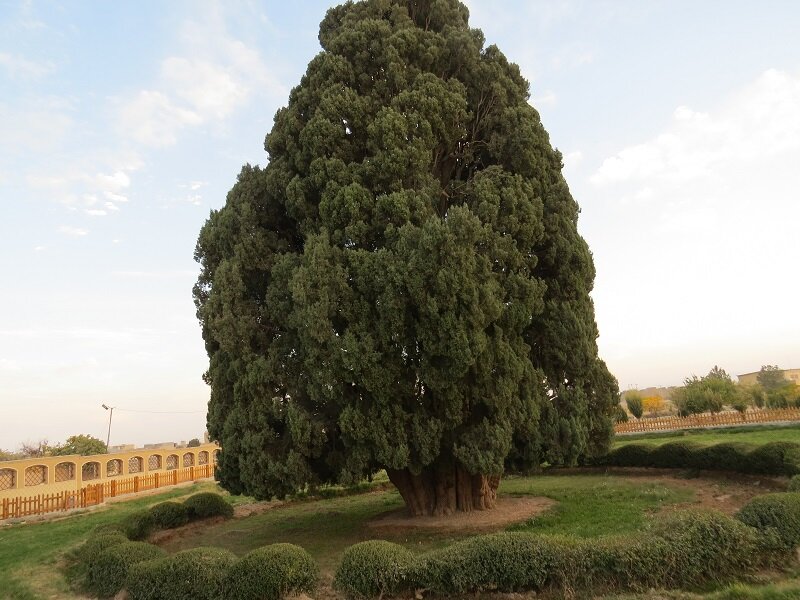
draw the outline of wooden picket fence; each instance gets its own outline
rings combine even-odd
[[[40,494],[36,496],[3,499],[0,519],[18,518],[89,507],[103,503],[105,499],[175,485],[184,482],[208,478],[214,476],[214,464],[207,464],[160,472],[154,472],[123,479],[112,479],[103,483],[91,484],[77,490],[60,492],[47,495]]]
[[[737,411],[731,411],[716,413],[704,413],[685,417],[673,416],[646,418],[615,424],[615,433],[619,434],[676,430],[709,427],[719,427],[773,422],[800,421],[800,408],[785,408],[781,409],[760,409],[748,410],[742,414]]]

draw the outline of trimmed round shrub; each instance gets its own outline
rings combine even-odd
[[[131,514],[124,518],[121,522],[123,530],[128,539],[135,541],[139,541],[148,537],[156,528],[156,524],[151,511],[145,509]]]
[[[179,552],[165,558],[138,563],[130,567],[125,586],[132,600],[219,600],[227,597],[225,593],[225,586],[230,570],[237,561],[236,556],[227,550],[217,548],[201,547]]]
[[[645,467],[649,465],[650,458],[650,454],[653,448],[650,444],[631,443],[620,447],[610,452],[605,463],[610,466],[631,467]]]
[[[694,457],[699,448],[697,444],[685,441],[677,441],[663,444],[657,446],[652,449],[649,454],[649,466],[660,468],[694,468]]]
[[[753,450],[748,457],[748,471],[755,474],[778,475],[790,475],[800,474],[800,444],[789,442],[772,442],[762,445]]]
[[[230,570],[225,591],[226,597],[241,600],[278,600],[291,592],[312,592],[316,586],[318,567],[309,553],[301,547],[287,543],[278,543],[253,550],[238,561]]]
[[[118,531],[109,531],[99,533],[93,535],[81,546],[77,550],[76,555],[79,560],[85,563],[90,563],[95,560],[104,551],[113,546],[128,542],[128,538],[122,533]]]
[[[182,503],[171,501],[156,504],[150,508],[150,512],[156,527],[162,529],[169,529],[179,527],[189,522],[189,509]]]
[[[422,587],[443,595],[452,595],[489,590],[508,592],[531,590],[541,591],[547,587],[572,588],[580,581],[592,580],[595,570],[591,565],[594,556],[587,552],[588,548],[581,540],[552,536],[543,536],[527,532],[508,532],[474,537],[422,555],[418,560],[415,569],[415,587]]]
[[[764,532],[774,532],[779,539],[782,547],[790,550],[800,544],[800,493],[790,492],[766,494],[753,499],[737,513],[736,518],[743,523]]]
[[[344,593],[349,597],[362,598],[370,598],[398,592],[407,589],[414,562],[414,555],[407,549],[397,544],[381,540],[372,540],[353,545],[346,549],[334,578],[334,588]]]
[[[719,470],[739,472],[749,472],[749,454],[755,448],[751,445],[739,442],[725,442],[701,447],[695,451],[693,458],[693,468],[708,470]]]
[[[157,546],[143,542],[126,542],[107,549],[88,565],[88,575],[86,581],[86,586],[89,591],[102,598],[114,596],[124,587],[128,573],[132,565],[145,561],[157,559],[166,556],[166,552]]]
[[[111,533],[124,533],[124,529],[123,524],[117,521],[107,523],[100,525],[96,526],[89,534],[90,537],[94,537],[100,535],[105,535]]]
[[[800,475],[794,475],[790,480],[787,487],[787,491],[792,492],[800,492]]]
[[[232,518],[234,511],[233,506],[226,501],[221,495],[211,492],[202,492],[191,496],[185,500],[184,504],[188,510],[190,519],[199,519],[217,516],[222,516],[228,518]]]

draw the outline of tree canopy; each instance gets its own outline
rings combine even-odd
[[[210,363],[205,378],[211,389],[207,430],[222,446],[217,476],[228,490],[267,499],[326,482],[356,482],[385,467],[414,514],[491,507],[500,475],[506,467],[570,464],[607,449],[618,393],[617,384],[597,354],[597,330],[590,293],[595,275],[591,253],[576,229],[579,210],[562,175],[562,156],[551,145],[518,67],[468,25],[467,7],[454,0],[367,0],[330,9],[319,27],[321,49],[277,115],[264,144],[270,160],[265,168],[244,166],[222,209],[212,212],[199,237],[195,255],[202,268],[194,293]]]

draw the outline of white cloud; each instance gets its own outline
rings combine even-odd
[[[218,12],[213,11],[203,22],[190,21],[182,27],[181,38],[186,46],[186,52],[182,55],[169,56],[161,61],[158,80],[153,87],[139,91],[134,97],[122,102],[120,106],[120,126],[123,133],[140,143],[152,146],[168,146],[176,143],[179,133],[185,128],[226,120],[258,94],[272,94],[283,97],[288,91],[269,70],[258,52],[229,34],[224,17]]]
[[[713,114],[695,111],[685,106],[680,106],[674,111],[672,124],[669,129],[649,141],[626,148],[605,160],[592,178],[592,183],[599,185],[615,183],[649,181],[655,178],[670,182],[685,181],[706,177],[709,173],[746,166],[752,161],[766,161],[771,157],[800,150],[800,78],[781,71],[772,69],[765,73]]]
[[[610,356],[622,356],[650,346],[662,349],[710,348],[716,344],[716,352],[725,353],[719,340],[727,340],[724,348],[758,348],[766,354],[779,348],[777,340],[795,340],[800,333],[791,287],[798,257],[797,224],[800,220],[800,205],[797,201],[797,167],[800,163],[800,75],[771,69],[715,105],[699,110],[684,106],[676,107],[668,126],[645,141],[625,147],[605,159],[591,177],[591,202],[584,205],[608,226],[593,245],[598,272],[595,300],[602,333],[601,344]]]
[[[19,78],[38,79],[52,72],[55,68],[53,63],[48,61],[35,61],[29,60],[21,56],[0,52],[0,66],[13,78]]]
[[[114,170],[109,173],[77,173],[73,172],[67,175],[43,175],[29,174],[26,178],[28,185],[34,189],[47,190],[52,198],[71,209],[84,208],[87,215],[100,216],[110,210],[115,211],[119,209],[115,204],[128,202],[128,197],[120,193],[126,191],[131,182],[129,174],[122,170]],[[103,202],[103,209],[97,206]]]
[[[88,235],[89,231],[87,229],[70,226],[66,225],[63,225],[58,228],[59,232],[66,235],[74,237],[82,237]]]
[[[15,155],[19,155],[21,150],[28,150],[38,152],[50,151],[60,143],[73,127],[73,119],[68,113],[68,107],[58,99],[37,98],[29,103],[19,107],[7,105],[0,102],[0,138],[3,142],[3,147],[0,151],[0,156],[3,149],[8,150],[13,148]]]

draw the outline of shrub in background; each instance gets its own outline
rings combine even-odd
[[[749,461],[749,454],[754,448],[752,445],[739,442],[726,443],[726,442],[702,447],[696,450],[692,459],[693,462],[691,466],[698,469],[746,472],[750,472]]]
[[[644,467],[649,465],[650,458],[650,454],[653,448],[650,444],[632,443],[620,447],[610,452],[602,463],[610,466],[633,467]]]
[[[122,533],[118,531],[108,531],[106,532],[100,532],[90,537],[84,544],[80,546],[76,552],[76,557],[81,561],[85,563],[89,563],[96,559],[106,549],[116,545],[128,542],[128,538]]]
[[[138,541],[147,538],[156,528],[155,520],[150,510],[145,509],[130,514],[121,521],[122,529],[129,540]]]
[[[143,562],[131,566],[128,575],[125,586],[132,600],[219,600],[226,597],[224,589],[231,569],[237,560],[233,553],[219,548],[200,547],[179,552],[165,558]]]
[[[767,494],[754,498],[737,513],[736,518],[743,523],[766,533],[773,531],[778,537],[784,549],[790,550],[800,545],[800,493],[787,492],[781,493]]]
[[[353,545],[346,549],[334,578],[334,588],[344,593],[349,597],[368,598],[396,593],[408,587],[415,556],[403,546],[382,540],[372,540]]]
[[[199,519],[217,516],[223,516],[230,519],[234,513],[233,506],[226,501],[221,495],[211,492],[202,492],[191,496],[184,501],[184,505],[188,508],[190,519]]]
[[[240,559],[230,570],[225,588],[226,597],[241,600],[278,600],[291,592],[312,592],[316,586],[318,567],[309,553],[301,547],[286,543],[278,543],[253,550]]]
[[[134,564],[167,556],[166,552],[157,546],[143,542],[126,542],[108,548],[88,564],[88,575],[86,581],[86,589],[101,598],[114,597],[125,585],[129,570]]]
[[[791,492],[800,492],[800,475],[794,475],[790,480],[786,489]]]
[[[676,441],[663,444],[653,447],[649,454],[649,462],[648,466],[659,468],[690,468],[694,467],[694,456],[699,449],[698,445],[692,442],[682,441]]]
[[[749,472],[757,474],[786,475],[794,475],[800,473],[800,444],[789,442],[778,441],[764,444],[755,448],[748,456],[748,465]]]
[[[637,392],[626,392],[625,398],[628,409],[636,419],[641,419],[643,412],[643,397]]]
[[[155,527],[162,529],[169,529],[179,527],[189,522],[189,508],[182,503],[171,501],[166,502],[162,502],[151,507],[150,511]]]

